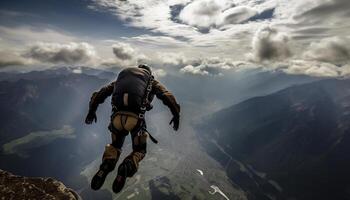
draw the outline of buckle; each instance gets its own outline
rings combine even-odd
[[[148,85],[150,86],[147,86],[147,91],[151,91],[152,89],[152,85]]]

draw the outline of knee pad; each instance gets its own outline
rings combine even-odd
[[[108,160],[115,160],[117,162],[118,158],[119,159],[121,152],[122,151],[118,149],[109,144],[107,146],[106,144],[105,150],[103,155],[103,159],[102,159],[103,161]]]

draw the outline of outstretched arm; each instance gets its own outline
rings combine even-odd
[[[154,79],[152,90],[158,99],[160,99],[163,103],[165,105],[169,108],[173,116],[173,118],[170,123],[174,123],[173,127],[176,131],[177,130],[179,126],[180,110],[180,106],[177,102],[173,94],[166,89],[159,81],[155,80]]]
[[[102,88],[98,91],[94,92],[91,97],[89,105],[89,111],[85,121],[87,124],[91,124],[94,120],[96,122],[97,120],[96,111],[98,107],[98,105],[103,103],[105,100],[107,98],[113,93],[114,87],[115,82],[113,82]]]

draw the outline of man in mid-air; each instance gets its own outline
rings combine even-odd
[[[97,121],[96,111],[99,104],[102,104],[106,98],[112,95],[112,112],[110,125],[108,127],[111,132],[112,139],[112,143],[106,146],[102,159],[102,163],[99,169],[92,179],[91,184],[92,189],[97,190],[101,188],[108,174],[113,171],[120,156],[122,151],[122,147],[126,136],[131,133],[133,152],[125,158],[118,168],[118,174],[114,181],[112,188],[115,193],[120,192],[124,186],[127,177],[131,177],[137,172],[140,161],[145,157],[146,151],[146,142],[148,135],[156,144],[156,140],[147,132],[144,116],[145,112],[152,109],[151,102],[155,96],[168,106],[173,116],[170,122],[173,126],[174,130],[177,131],[179,127],[180,107],[175,98],[165,87],[152,77],[152,72],[149,66],[145,65],[139,65],[138,67],[126,68],[119,73],[117,80],[102,88],[98,91],[93,93],[89,105],[89,111],[85,120],[86,125]]]

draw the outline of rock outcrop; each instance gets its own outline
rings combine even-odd
[[[22,199],[31,200],[81,200],[80,196],[75,192],[72,189],[68,188],[62,183],[52,178],[26,177],[18,176],[2,170],[0,170],[0,199],[3,200],[24,200]]]

